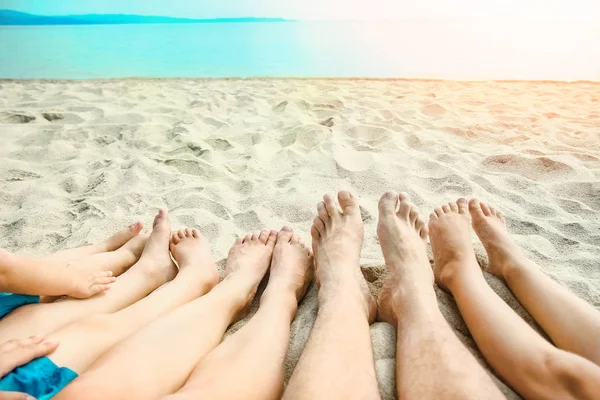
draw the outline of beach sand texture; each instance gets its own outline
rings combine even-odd
[[[221,269],[230,246],[238,235],[260,228],[278,229],[288,223],[307,241],[316,205],[324,193],[348,188],[359,197],[366,230],[361,265],[374,292],[381,283],[384,263],[375,234],[378,199],[385,190],[407,191],[426,216],[436,206],[463,196],[484,199],[502,211],[515,240],[548,274],[600,309],[600,84],[568,83],[332,80],[131,80],[103,81],[0,81],[0,247],[36,256],[100,240],[140,217],[149,227],[158,207],[168,206],[173,229],[188,226],[197,227],[208,239]],[[388,324],[376,322],[371,329],[379,380],[384,399],[394,399],[395,332]],[[314,284],[302,303],[294,324],[286,366],[288,379],[305,345],[318,309]],[[461,340],[482,360],[451,296],[436,288],[441,310]],[[515,311],[539,330],[502,282],[486,273],[489,284]],[[478,259],[485,270],[487,261],[483,248],[473,234]],[[496,379],[509,398],[518,397]]]

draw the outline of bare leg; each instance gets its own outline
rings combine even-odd
[[[245,326],[226,340],[201,360],[182,389],[168,399],[225,399],[229,400],[238,399],[280,399],[283,391],[284,362],[289,340],[290,325],[297,310],[297,302],[302,298],[312,279],[312,270],[313,266],[312,253],[296,235],[292,236],[288,234],[279,236],[273,255],[268,285],[261,298],[259,311]]]
[[[430,216],[429,228],[435,263],[435,277],[439,285],[448,289],[454,297],[465,321],[479,348],[490,365],[505,381],[524,397],[528,399],[595,399],[600,391],[600,367],[579,356],[556,348],[546,341],[528,325],[488,286],[476,261],[470,237],[467,204],[465,199],[458,199],[457,206],[445,205],[437,209]]]
[[[600,366],[600,312],[543,273],[538,265],[526,258],[519,247],[510,238],[501,213],[491,207],[474,199],[469,202],[469,210],[471,214],[473,227],[487,250],[489,261],[489,272],[503,279],[521,303],[550,337],[556,346],[584,357]]]
[[[434,278],[426,252],[427,226],[406,193],[387,192],[379,202],[378,234],[388,273],[379,300],[379,318],[397,327],[397,337],[396,368],[398,397],[402,399],[499,399],[505,398],[481,366],[458,339],[440,312],[433,286]]]
[[[63,250],[42,258],[43,261],[51,262],[54,264],[63,265],[73,260],[95,254],[114,251],[118,249],[131,239],[140,233],[143,227],[143,223],[139,221],[127,227],[128,228],[117,233],[101,243],[72,249]]]
[[[26,305],[15,310],[0,320],[0,343],[14,338],[27,337],[37,334],[47,334],[55,331],[85,316],[104,313],[113,313],[126,307],[144,297],[160,285],[172,279],[177,271],[170,264],[158,266],[152,261],[155,257],[155,248],[162,248],[151,243],[162,240],[154,234],[149,239],[139,261],[113,284],[111,290],[105,292],[84,300],[67,299],[52,303]],[[168,218],[165,210],[161,210],[155,220],[155,225]]]
[[[188,228],[176,233],[171,240],[171,250],[180,267],[180,271],[173,281],[153,292],[145,298],[118,312],[108,315],[97,315],[85,318],[71,324],[50,335],[50,339],[61,342],[60,347],[48,357],[56,364],[67,367],[79,374],[83,373],[91,364],[114,345],[163,315],[188,302],[205,294],[218,283],[219,277],[216,267],[212,261],[209,244],[199,231]],[[154,230],[154,235],[162,236],[161,241],[152,241],[153,245],[158,244],[162,246],[151,261],[160,266],[169,265],[171,261],[169,253],[169,223],[165,220],[163,225]]]
[[[64,389],[55,399],[78,399],[84,397],[88,399],[154,399],[172,393],[181,388],[199,360],[219,344],[227,327],[242,313],[253,297],[261,280],[269,267],[277,233],[266,231],[257,231],[237,240],[232,248],[227,261],[226,278],[206,295],[188,303],[152,323],[134,335],[119,343],[91,366],[89,370]]]
[[[357,200],[348,191],[342,191],[337,194],[342,213],[331,195],[324,195],[324,201],[317,205],[318,214],[311,229],[316,265],[317,280],[320,284],[318,315],[309,340],[284,395],[284,399],[322,399],[365,398],[372,399],[380,397],[375,373],[373,353],[370,337],[369,324],[374,320],[376,313],[376,304],[369,291],[361,272],[359,263],[364,231]]]

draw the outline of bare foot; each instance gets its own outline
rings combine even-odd
[[[155,218],[153,225],[153,229],[146,243],[139,261],[131,268],[145,268],[150,278],[156,279],[158,286],[171,280],[177,275],[177,269],[175,265],[172,261],[169,252],[169,245],[171,233],[168,217],[167,209],[161,208]]]
[[[386,192],[379,201],[379,217],[377,232],[386,264],[387,274],[383,287],[378,299],[378,318],[393,325],[397,325],[399,319],[404,312],[416,309],[414,301],[423,296],[429,296],[429,299],[435,301],[435,294],[433,290],[433,274],[426,251],[426,241],[428,229],[417,208],[410,201],[407,193]]]
[[[200,282],[209,286],[207,291],[205,287],[199,288],[201,294],[205,293],[213,287],[219,282],[219,273],[213,261],[209,243],[197,229],[186,228],[174,233],[171,238],[170,247],[171,252],[178,264],[180,271],[177,278],[182,277],[195,279]]]
[[[269,282],[265,292],[261,298],[261,304],[266,299],[273,297],[277,301],[282,301],[282,298],[289,294],[293,295],[293,303],[296,307],[297,304],[304,296],[313,278],[313,255],[311,250],[289,227],[284,227],[277,235],[277,239],[273,254],[270,270]]]
[[[235,319],[241,318],[247,313],[250,303],[254,297],[260,283],[270,266],[273,253],[277,237],[277,231],[264,230],[251,232],[244,237],[238,238],[230,250],[228,256],[225,271],[225,281],[234,282],[240,286],[239,292],[241,299],[242,308]]]
[[[137,236],[141,231],[143,227],[143,223],[139,221],[116,233],[102,243],[71,249],[63,250],[42,258],[42,261],[57,265],[64,265],[69,262],[79,258],[89,256],[95,254],[117,250],[126,244],[131,239]]]
[[[469,209],[472,219],[472,225],[474,229],[485,248],[488,255],[488,271],[495,276],[505,279],[507,274],[513,267],[517,268],[522,265],[526,264],[530,264],[520,249],[512,240],[505,225],[505,221],[500,212],[483,202],[479,202],[476,198],[469,201]]]
[[[471,241],[467,200],[462,198],[455,203],[449,203],[437,208],[430,214],[429,225],[429,234],[434,257],[434,273],[437,284],[446,290],[458,273],[482,273],[477,262]]]
[[[371,294],[360,269],[360,255],[362,247],[364,232],[364,228],[360,213],[358,202],[350,192],[341,190],[338,194],[338,200],[342,211],[338,210],[338,205],[332,195],[326,194],[317,206],[318,216],[314,219],[311,231],[313,248],[315,260],[317,281],[320,286],[319,295],[320,302],[325,302],[340,295],[347,299],[354,296],[364,308],[365,313],[370,322],[374,321],[377,309],[376,303]]]

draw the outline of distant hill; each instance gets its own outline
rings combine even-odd
[[[290,21],[282,18],[260,18],[256,17],[236,18],[196,19],[155,16],[130,15],[122,14],[92,14],[78,15],[56,16],[42,16],[4,9],[0,11],[0,25],[88,25],[111,24],[160,24],[183,23],[229,23],[276,22],[288,22]]]

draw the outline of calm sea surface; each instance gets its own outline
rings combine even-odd
[[[243,77],[262,76],[285,77],[383,77],[469,79],[525,79],[600,80],[600,25],[591,23],[501,21],[471,22],[460,21],[416,22],[321,22],[237,23],[58,26],[0,26],[0,78],[69,78],[74,79],[130,77]]]

